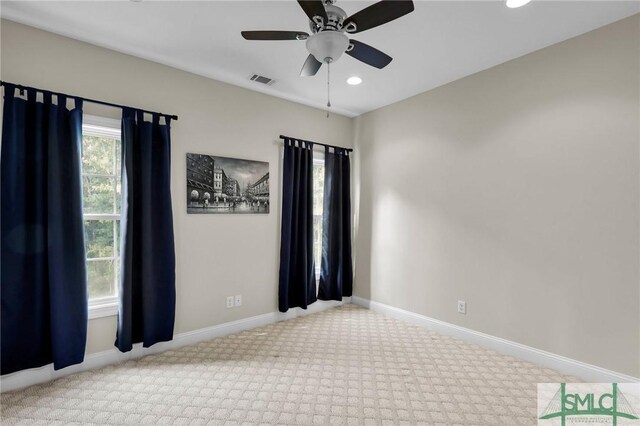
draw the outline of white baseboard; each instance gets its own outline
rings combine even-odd
[[[36,384],[46,382],[72,374],[97,368],[189,345],[227,335],[322,311],[342,304],[351,302],[351,298],[344,298],[342,302],[334,301],[318,301],[309,306],[307,310],[296,308],[290,309],[287,313],[272,312],[197,330],[176,334],[173,341],[158,343],[148,348],[143,348],[141,343],[134,345],[132,350],[126,353],[121,353],[116,348],[87,355],[83,363],[55,371],[51,365],[21,371],[5,375],[0,378],[0,391],[4,392],[22,388]]]
[[[509,355],[570,375],[577,377],[588,382],[599,383],[615,383],[640,382],[639,378],[616,372],[535,348],[494,336],[479,332],[405,310],[359,297],[353,295],[352,303],[365,307],[374,311],[397,319],[404,320],[440,333],[451,336]]]

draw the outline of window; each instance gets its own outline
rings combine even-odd
[[[321,264],[322,242],[322,229],[323,207],[324,177],[324,154],[314,153],[313,168],[313,248],[316,272],[316,276],[319,277]]]
[[[86,246],[86,257],[88,276],[88,286],[90,317],[116,314],[117,310],[120,263],[119,243],[121,190],[121,164],[120,123],[116,120],[85,116],[83,123],[82,164],[83,194],[83,210]]]

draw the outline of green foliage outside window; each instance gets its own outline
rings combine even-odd
[[[86,254],[87,258],[96,258],[115,257],[115,250],[114,221],[106,220],[86,220],[85,223],[86,249]]]
[[[117,292],[117,278],[119,274],[119,245],[120,181],[120,140],[116,138],[84,134],[83,139],[82,165],[83,169],[83,206],[85,217],[85,232],[89,298],[92,299],[115,296]]]
[[[115,294],[114,265],[114,260],[88,260],[87,264],[88,274],[90,299],[92,299],[112,296]]]

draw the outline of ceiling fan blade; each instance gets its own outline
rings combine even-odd
[[[241,33],[243,37],[247,40],[305,40],[309,35],[308,33],[295,31],[242,31]]]
[[[298,0],[299,5],[301,6],[305,13],[312,22],[315,16],[319,16],[323,18],[325,24],[328,20],[328,19],[324,5],[321,0]]]
[[[389,22],[408,14],[414,10],[414,5],[412,1],[396,0],[383,0],[357,12],[344,20],[343,27],[349,33],[358,33],[378,26]],[[351,30],[347,27],[351,24],[355,24],[355,29]]]
[[[354,47],[346,51],[347,54],[371,66],[381,69],[388,65],[392,60],[392,58],[384,53],[364,43],[351,39],[350,44]]]
[[[318,61],[312,54],[309,54],[301,70],[300,75],[303,76],[314,76],[318,71],[322,65],[322,63]]]

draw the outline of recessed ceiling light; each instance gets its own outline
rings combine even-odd
[[[510,8],[517,8],[525,5],[531,1],[532,0],[506,0],[506,6]]]
[[[352,76],[347,79],[347,83],[350,85],[357,85],[362,83],[362,79],[360,77],[356,76]]]

